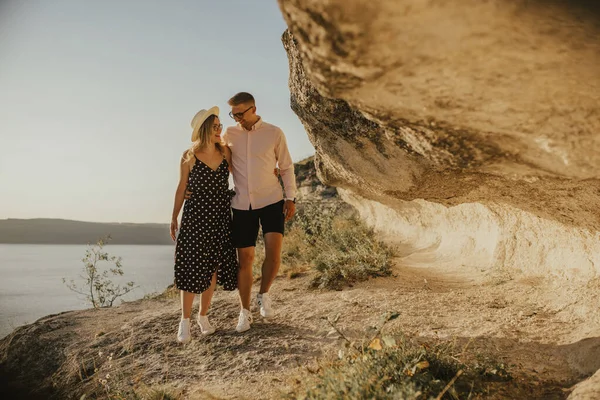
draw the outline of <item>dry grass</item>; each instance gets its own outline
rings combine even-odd
[[[370,278],[391,275],[390,262],[393,253],[389,247],[377,239],[375,233],[346,206],[339,203],[330,203],[315,201],[300,204],[295,218],[286,225],[286,236],[283,243],[282,258],[282,273],[291,279],[298,277],[309,271],[315,271],[311,286],[314,288],[339,289]],[[253,269],[255,279],[259,279],[264,258],[264,246],[262,237],[259,237]]]
[[[441,341],[430,344],[419,344],[408,339],[400,332],[382,335],[381,330],[386,322],[397,317],[398,313],[389,313],[384,316],[383,323],[373,336],[359,343],[352,342],[338,330],[345,342],[336,359],[321,362],[315,370],[307,370],[304,376],[295,378],[297,382],[302,382],[288,397],[298,399],[327,399],[350,398],[389,399],[443,399],[484,398],[493,393],[489,382],[509,382],[512,378],[503,365],[488,357],[480,357],[486,361],[465,361],[461,359],[466,353],[466,347],[461,349],[453,342]],[[336,330],[335,324],[331,323]]]
[[[380,279],[368,288],[361,285],[341,295],[327,291],[304,292],[314,273],[297,280],[279,282],[277,295],[278,309],[286,318],[278,321],[255,321],[250,332],[239,335],[234,329],[239,311],[236,294],[227,292],[215,297],[213,320],[219,331],[209,337],[201,337],[197,326],[193,326],[194,341],[182,347],[175,339],[179,315],[179,301],[158,299],[129,302],[115,308],[85,310],[51,316],[21,328],[2,343],[5,386],[15,393],[29,394],[32,388],[49,395],[40,398],[102,398],[145,398],[166,388],[168,397],[177,398],[179,388],[184,391],[184,398],[210,398],[204,391],[223,398],[238,398],[240,393],[248,393],[247,398],[276,398],[280,391],[287,393],[297,386],[296,397],[336,398],[334,391],[343,390],[354,395],[382,376],[390,378],[379,383],[392,393],[402,385],[432,377],[429,389],[433,396],[452,379],[457,367],[465,372],[450,386],[458,392],[475,381],[472,398],[565,398],[569,387],[581,380],[581,374],[567,366],[574,348],[542,344],[528,340],[542,328],[559,325],[549,316],[520,321],[531,329],[517,338],[506,338],[502,325],[506,319],[518,314],[520,307],[485,308],[505,288],[465,286],[463,290],[445,294],[412,287],[423,278],[406,274],[390,283]],[[390,332],[373,338],[379,315],[390,307],[402,311],[402,317],[390,322]],[[332,328],[322,317],[344,319],[339,329],[350,339],[341,349]],[[468,335],[475,323],[498,334],[499,338],[483,337],[475,339]],[[435,368],[435,358],[450,362],[443,376]],[[457,334],[455,342],[445,343],[432,338],[435,331],[442,337]],[[444,327],[435,315],[441,313],[452,318],[452,326]],[[513,380],[496,382],[507,377],[503,366],[494,359],[509,365]],[[296,382],[295,377],[306,366],[312,370]],[[414,368],[420,372],[412,377],[399,373]],[[400,332],[412,332],[407,340]],[[5,398],[32,398],[13,395]],[[478,382],[486,386],[478,392]],[[494,291],[483,299],[479,295]]]
[[[180,295],[180,291],[176,288],[174,284],[170,284],[162,293],[153,293],[147,294],[142,298],[147,299],[163,299],[163,300],[167,299],[178,298]]]

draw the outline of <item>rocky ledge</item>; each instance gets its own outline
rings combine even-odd
[[[355,206],[367,221],[395,245],[405,265],[434,268],[483,280],[536,279],[549,309],[588,321],[586,332],[574,332],[566,341],[600,335],[599,299],[600,239],[600,3],[591,1],[554,1],[396,0],[359,1],[355,0],[278,0],[288,28],[282,39],[289,58],[291,103],[315,147],[318,176],[323,182],[336,186],[343,199]]]
[[[588,281],[599,273],[600,181],[600,8],[588,2],[543,2],[405,1],[400,5],[395,1],[318,1],[280,0],[280,6],[289,28],[282,38],[290,60],[291,106],[303,123],[316,150],[317,175],[324,182],[338,187],[371,223],[404,247],[406,255],[429,254],[428,260],[438,256],[480,269],[507,268],[510,273],[564,276]],[[451,235],[452,247],[444,244]]]

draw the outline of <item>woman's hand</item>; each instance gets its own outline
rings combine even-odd
[[[170,235],[173,241],[176,241],[176,233],[178,229],[178,222],[176,218],[173,218],[170,225]]]

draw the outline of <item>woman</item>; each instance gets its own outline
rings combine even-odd
[[[200,110],[192,119],[192,147],[183,154],[180,165],[180,178],[176,192],[170,230],[171,238],[177,242],[175,257],[175,285],[180,290],[182,314],[177,336],[178,342],[185,343],[191,340],[190,329],[190,318],[195,294],[201,294],[200,310],[197,320],[202,334],[207,335],[215,331],[208,320],[207,314],[216,284],[222,285],[225,290],[236,290],[238,267],[235,251],[231,241],[231,217],[230,204],[232,191],[228,190],[228,185],[231,160],[231,152],[227,146],[222,145],[220,135],[222,128],[218,115],[219,111],[218,107],[213,107],[208,110]],[[180,228],[178,234],[178,217],[184,201],[186,187],[193,193],[185,203]]]

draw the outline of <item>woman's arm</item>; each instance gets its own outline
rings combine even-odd
[[[176,240],[175,234],[178,228],[178,217],[184,202],[185,191],[188,183],[190,169],[188,164],[185,160],[186,152],[183,153],[180,163],[180,177],[178,185],[176,190],[172,217],[170,229],[170,233],[172,240]]]

